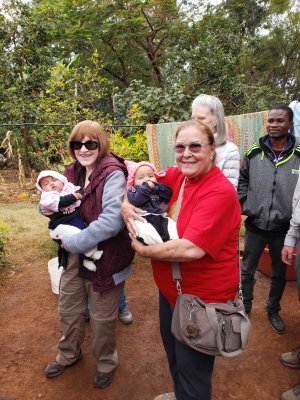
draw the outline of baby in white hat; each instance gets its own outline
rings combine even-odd
[[[135,206],[144,210],[143,218],[148,222],[146,223],[137,220],[135,221],[138,231],[138,235],[137,239],[148,245],[162,243],[171,239],[178,239],[176,226],[176,222],[167,216],[167,212],[169,208],[168,204],[172,195],[172,190],[166,185],[157,182],[156,176],[160,175],[153,164],[144,161],[137,163],[125,160],[125,163],[128,171],[127,190],[128,201]]]
[[[41,193],[39,208],[42,214],[50,218],[49,227],[51,238],[60,244],[56,236],[70,236],[79,232],[87,227],[80,215],[79,211],[80,201],[83,196],[83,189],[68,182],[67,178],[58,172],[50,170],[44,170],[39,175],[37,179],[36,186]],[[84,254],[83,265],[91,271],[96,271],[96,266],[94,261],[101,258],[103,251],[98,250],[96,247]],[[63,267],[66,267],[67,260],[62,261]]]

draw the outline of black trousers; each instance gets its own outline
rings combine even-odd
[[[171,325],[173,308],[160,292],[159,303],[160,327],[161,335],[165,351],[167,355],[170,371],[173,379],[175,395],[177,400],[210,400],[211,396],[212,386],[211,381],[215,357],[198,352],[176,340],[171,332]]]
[[[281,308],[280,303],[286,284],[286,265],[281,260],[281,252],[284,242],[286,232],[268,232],[256,233],[246,230],[245,245],[241,271],[242,289],[246,312],[251,311],[253,297],[254,283],[255,283],[254,276],[258,266],[259,259],[266,245],[268,245],[271,259],[272,271],[270,289],[268,299],[266,305],[266,309],[268,313],[277,313]]]

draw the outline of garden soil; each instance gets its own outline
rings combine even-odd
[[[147,260],[136,257],[134,264],[134,272],[126,284],[129,307],[134,317],[134,324],[127,326],[117,323],[117,346],[119,357],[119,366],[116,371],[114,379],[110,386],[101,390],[93,388],[92,382],[95,371],[95,364],[90,349],[92,337],[89,323],[86,323],[86,336],[82,348],[84,356],[80,362],[68,369],[60,376],[53,379],[47,379],[44,374],[44,369],[56,354],[56,346],[60,331],[57,307],[58,296],[52,293],[47,266],[37,259],[25,263],[21,253],[13,272],[7,271],[4,283],[0,288],[0,400],[99,400],[152,400],[157,394],[173,390],[165,356],[159,335],[157,291],[152,278],[151,269]],[[300,345],[300,305],[297,299],[295,282],[288,282],[282,301],[282,316],[286,324],[286,332],[281,335],[276,334],[269,325],[264,308],[269,286],[269,278],[258,272],[256,276],[255,299],[251,319],[253,327],[247,349],[242,355],[232,359],[216,358],[213,380],[213,400],[275,400],[280,398],[280,394],[289,389],[300,380],[300,370],[290,369],[282,366],[279,361],[280,354]],[[13,195],[6,199],[0,198],[0,205],[5,201],[13,201]]]

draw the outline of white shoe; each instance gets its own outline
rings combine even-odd
[[[127,305],[125,305],[122,310],[118,315],[119,319],[124,325],[128,325],[132,323],[133,322],[133,318],[132,313],[128,310]]]
[[[83,266],[89,270],[93,272],[97,271],[96,270],[96,266],[94,262],[93,261],[84,259],[83,262]]]
[[[168,392],[170,393],[165,393],[157,396],[152,400],[176,400],[176,398],[174,392]]]
[[[101,257],[103,253],[103,251],[101,250],[97,250],[97,252],[96,250],[92,256],[93,259],[95,260],[99,260]]]

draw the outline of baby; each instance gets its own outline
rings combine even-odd
[[[128,170],[127,192],[128,200],[131,204],[144,210],[143,218],[147,219],[147,224],[140,221],[135,221],[138,231],[138,240],[148,245],[162,243],[171,239],[178,239],[176,226],[176,222],[166,216],[169,208],[168,204],[172,195],[172,190],[167,186],[157,182],[156,176],[159,175],[153,164],[146,162],[135,163],[125,160],[125,163]]]
[[[57,240],[57,236],[69,236],[77,233],[86,228],[86,225],[80,216],[79,210],[80,202],[83,196],[83,189],[70,183],[63,175],[55,171],[49,170],[44,170],[39,175],[37,179],[36,186],[41,193],[39,208],[42,214],[50,218],[49,227],[51,238],[60,244],[60,240]],[[91,271],[96,271],[96,266],[93,261],[100,259],[103,252],[99,250],[95,247],[83,255],[90,259],[84,258],[83,263],[84,266]],[[67,262],[65,259],[62,266],[66,267]]]

